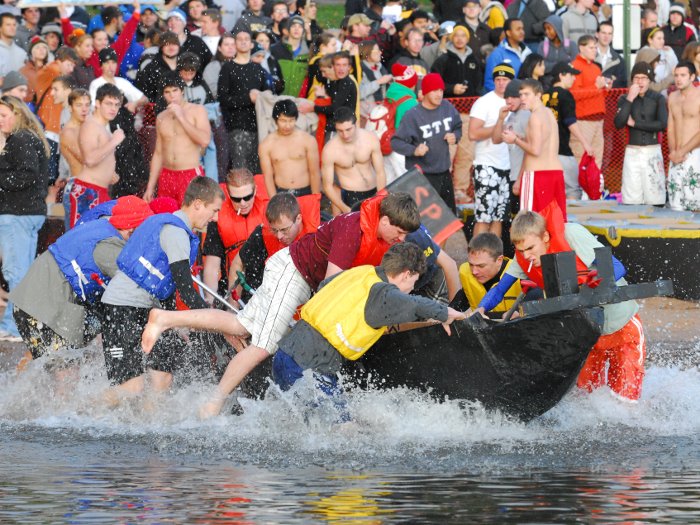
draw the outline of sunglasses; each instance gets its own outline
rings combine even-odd
[[[242,197],[238,197],[230,196],[231,200],[236,203],[240,203],[244,201],[248,201],[252,199],[255,195],[255,191],[254,191],[250,194]]]

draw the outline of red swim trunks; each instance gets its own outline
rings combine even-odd
[[[564,177],[563,170],[539,170],[537,171],[524,171],[521,179],[520,198],[520,209],[523,210],[538,212],[545,208],[552,200],[556,200],[563,214],[564,221],[567,221],[566,208],[566,199]]]
[[[68,219],[68,227],[71,229],[84,213],[93,208],[99,204],[110,200],[108,188],[95,185],[79,179],[75,178],[69,181],[70,188],[68,188],[68,209],[66,210]]]
[[[187,188],[192,179],[199,176],[204,176],[205,173],[202,167],[179,171],[162,168],[158,183],[158,197],[170,197],[176,200],[180,207],[184,199],[184,195]]]

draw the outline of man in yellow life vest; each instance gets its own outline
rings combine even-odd
[[[510,264],[510,259],[503,256],[503,243],[498,236],[489,232],[476,235],[468,244],[468,261],[461,265],[459,271],[460,280],[471,309],[476,309],[488,291],[498,283]],[[516,281],[505,293],[502,301],[495,306],[492,311],[500,317],[511,307],[521,291],[520,281]]]
[[[322,283],[322,288],[302,308],[301,319],[281,341],[273,359],[273,379],[285,391],[301,378],[305,369],[311,369],[316,373],[323,390],[330,393],[336,389],[336,374],[341,368],[345,359],[355,360],[361,357],[385,332],[389,325],[430,320],[440,321],[449,335],[452,321],[464,319],[466,314],[424,297],[409,295],[419,277],[427,269],[423,251],[413,243],[403,242],[394,245],[386,252],[379,267],[364,265],[347,270]]]

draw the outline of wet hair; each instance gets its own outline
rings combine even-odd
[[[298,109],[296,105],[293,100],[287,99],[276,101],[273,107],[272,114],[273,120],[276,121],[282,116],[290,117],[296,119],[297,119],[299,114]]]
[[[108,6],[101,10],[100,15],[105,26],[109,25],[112,21],[119,18],[123,16],[122,12],[120,11],[118,7],[114,6]]]
[[[681,60],[675,67],[674,70],[680,68],[687,68],[691,76],[693,75],[697,75],[697,72],[695,67],[693,63],[689,61],[685,60]]]
[[[381,262],[381,266],[389,277],[394,277],[408,270],[412,275],[416,273],[421,274],[425,273],[427,269],[427,264],[425,256],[423,252],[416,244],[409,242],[400,242],[390,247],[383,257]]]
[[[188,206],[198,199],[207,204],[214,202],[217,199],[223,199],[224,195],[223,191],[216,181],[208,177],[195,177],[189,184],[185,192],[183,200],[183,205]]]
[[[244,167],[234,168],[229,171],[226,178],[226,183],[231,185],[235,187],[241,187],[247,185],[255,185],[254,176],[250,170]]]
[[[75,81],[73,77],[68,75],[64,75],[57,77],[52,81],[52,85],[57,83],[62,85],[65,89],[73,89],[75,86]]]
[[[407,232],[415,232],[420,226],[420,214],[418,207],[413,199],[408,193],[399,192],[387,195],[380,203],[380,217],[386,216],[392,225],[401,229]]]
[[[468,254],[472,253],[485,252],[494,259],[496,259],[503,255],[503,243],[500,237],[490,232],[486,232],[477,235],[471,239],[468,244]]]
[[[346,122],[350,122],[354,124],[357,122],[356,114],[353,110],[347,107],[343,106],[336,110],[333,114],[333,120],[335,124]]]
[[[541,95],[543,92],[543,88],[541,83],[537,80],[530,78],[521,81],[520,90],[527,88],[531,89],[535,95]]]
[[[208,8],[203,12],[202,16],[208,16],[212,21],[216,22],[221,23],[222,19],[221,12],[217,9],[212,8]]]
[[[198,55],[191,52],[184,52],[177,57],[177,71],[198,71],[201,65],[201,60]]]
[[[16,116],[15,126],[11,133],[14,133],[21,130],[27,130],[31,132],[42,142],[46,156],[50,156],[51,150],[45,136],[43,128],[36,116],[32,113],[27,105],[23,101],[16,97],[9,95],[4,95],[0,97],[0,106],[4,106],[11,110]]]
[[[81,98],[86,97],[90,100],[90,95],[88,91],[82,88],[76,88],[71,91],[68,97],[68,105],[71,106],[77,100]]]
[[[74,63],[78,63],[79,59],[75,50],[70,47],[66,46],[62,46],[57,49],[55,53],[55,60],[63,62],[69,60]]]
[[[544,57],[536,53],[532,53],[525,58],[519,70],[516,78],[522,80],[532,78],[534,70],[540,63],[544,63]]]
[[[100,86],[97,90],[95,98],[96,101],[101,101],[107,97],[112,98],[122,101],[123,97],[123,93],[118,87],[113,84],[109,83],[105,83],[104,85]]]
[[[162,93],[168,88],[172,87],[176,87],[182,91],[186,90],[185,89],[185,84],[179,75],[172,72],[170,72],[163,77],[162,87],[161,92]]]
[[[513,18],[509,18],[505,20],[503,27],[503,31],[505,32],[510,31],[512,30],[512,26],[514,22],[518,21],[522,22],[521,18],[514,17]]]
[[[266,217],[269,223],[279,221],[283,216],[295,221],[297,217],[301,212],[299,204],[295,196],[287,192],[281,192],[276,194],[269,200],[266,211]]]
[[[596,42],[596,38],[593,35],[587,34],[585,35],[584,35],[579,38],[577,43],[579,47],[588,45],[590,41],[591,42]]]
[[[540,237],[543,236],[546,231],[546,222],[543,216],[535,212],[531,211],[521,210],[513,220],[510,231],[510,238],[513,243],[520,242],[528,235],[532,234]]]
[[[376,41],[364,41],[359,44],[359,52],[361,60],[369,60],[371,54],[374,47],[378,45]]]

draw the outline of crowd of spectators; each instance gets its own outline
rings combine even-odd
[[[247,168],[252,173],[262,173],[259,145],[271,131],[267,122],[275,101],[290,96],[298,109],[284,114],[314,133],[320,156],[336,131],[335,113],[347,107],[355,117],[350,124],[364,127],[383,100],[394,102],[395,127],[400,151],[383,151],[388,184],[411,162],[420,163],[451,207],[470,201],[472,164],[481,180],[499,176],[497,199],[510,200],[518,163],[509,162],[518,146],[492,141],[493,127],[509,113],[519,113],[514,86],[506,93],[510,79],[535,79],[542,85],[545,104],[556,112],[560,134],[560,156],[579,159],[588,151],[601,166],[605,152],[604,125],[606,90],[644,83],[621,107],[629,119],[616,119],[615,125],[648,131],[634,100],[649,91],[666,96],[680,89],[694,89],[700,65],[696,12],[689,5],[661,0],[644,4],[639,29],[642,45],[631,65],[612,44],[615,29],[609,6],[596,0],[505,0],[433,0],[432,12],[421,9],[414,0],[345,0],[345,16],[332,28],[321,27],[317,20],[318,5],[312,0],[246,0],[218,0],[188,0],[179,4],[177,0],[162,5],[120,4],[94,8],[94,16],[77,6],[15,8],[12,1],[0,5],[0,87],[5,107],[21,125],[0,126],[6,155],[0,156],[0,238],[5,278],[12,286],[26,271],[27,261],[12,265],[3,218],[21,215],[37,217],[36,198],[56,201],[66,182],[103,162],[81,153],[79,131],[86,121],[86,101],[106,115],[106,99],[98,100],[99,87],[114,84],[122,96],[116,116],[97,118],[112,138],[96,142],[95,151],[115,158],[115,173],[106,173],[110,198],[133,194],[150,198],[156,195],[152,165],[153,139],[140,131],[166,110],[179,120],[182,112],[171,109],[173,98],[163,97],[170,87],[182,88],[186,103],[204,106],[211,131],[206,137],[204,127],[193,143],[204,143],[200,162],[207,177],[223,183],[231,169]],[[483,97],[469,116],[446,107],[441,95],[425,96],[440,91],[447,98]],[[77,219],[76,187],[86,188],[95,181],[66,187],[64,198],[68,227]],[[668,117],[664,99],[653,98],[658,115],[645,106],[644,115],[662,132]],[[12,148],[34,148],[41,162],[7,158]],[[432,125],[441,142],[420,127],[432,112],[440,113],[444,130]],[[27,221],[28,252],[34,248],[38,220]],[[691,85],[674,86],[677,68],[687,67]],[[500,201],[490,204],[498,221],[505,220],[506,206]],[[172,139],[159,133],[155,147],[159,163],[164,142]],[[0,335],[16,335],[16,327],[2,321]],[[689,210],[700,201],[692,195],[679,201]],[[32,172],[33,191],[17,175]],[[569,189],[567,172],[567,195],[581,195],[574,181]],[[9,97],[16,97],[26,104],[20,111]],[[692,148],[675,140],[677,150]],[[482,199],[493,198],[482,185]],[[46,156],[46,173],[37,173]],[[656,191],[653,204],[664,204],[661,199]]]

